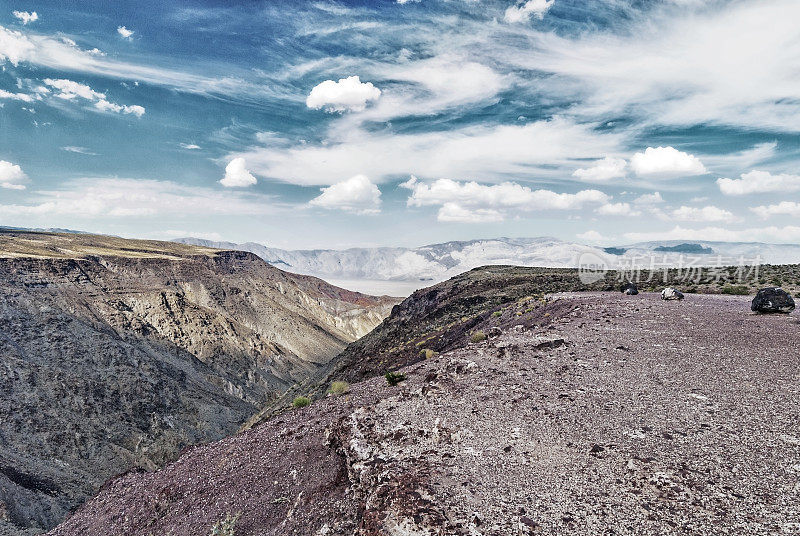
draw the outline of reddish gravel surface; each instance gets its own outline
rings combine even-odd
[[[557,295],[563,316],[543,331],[510,330],[497,337],[428,360],[407,369],[408,380],[393,388],[380,377],[353,386],[349,395],[317,401],[308,408],[290,411],[252,430],[217,443],[195,448],[159,472],[118,477],[51,535],[205,536],[217,520],[239,512],[235,535],[360,535],[675,534],[800,534],[800,324],[797,317],[750,315],[748,298],[689,295],[684,302],[661,302],[656,295],[623,296],[611,294]]]

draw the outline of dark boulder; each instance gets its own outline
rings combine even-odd
[[[627,295],[638,295],[638,289],[636,285],[630,282],[628,282],[621,285],[620,290],[623,293]]]
[[[793,298],[789,293],[778,287],[770,287],[759,290],[757,294],[752,301],[751,306],[751,310],[758,313],[780,313],[787,314],[792,312],[795,308],[795,304]]]
[[[668,287],[663,289],[661,293],[661,300],[684,300],[684,294],[672,287]]]

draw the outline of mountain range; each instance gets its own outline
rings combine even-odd
[[[601,265],[610,269],[622,269],[635,266],[646,268],[664,266],[762,264],[790,264],[800,262],[800,245],[732,242],[690,241],[655,241],[605,248],[545,237],[533,238],[502,238],[455,241],[412,248],[393,247],[301,250],[283,250],[252,242],[240,244],[192,238],[177,239],[182,243],[215,248],[248,251],[283,269],[298,273],[312,275],[349,288],[371,292],[380,289],[396,295],[405,295],[412,291],[444,280],[476,267],[488,265],[506,265],[571,268],[586,264]],[[394,282],[388,286],[377,282]]]

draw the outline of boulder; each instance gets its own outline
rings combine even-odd
[[[758,291],[751,304],[751,310],[755,312],[768,314],[773,313],[777,313],[790,314],[795,308],[795,304],[791,295],[779,287],[768,287]]]
[[[684,300],[684,294],[672,287],[668,287],[663,289],[661,293],[661,300]]]
[[[627,295],[638,295],[638,289],[636,285],[630,282],[628,282],[621,285],[620,290],[623,293]]]

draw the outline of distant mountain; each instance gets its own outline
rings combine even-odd
[[[560,267],[575,267],[589,263],[602,264],[611,269],[635,266],[647,267],[654,263],[659,266],[698,265],[757,263],[786,264],[800,262],[800,245],[695,241],[657,241],[603,248],[546,237],[533,238],[505,238],[457,241],[412,248],[355,248],[343,250],[284,250],[253,243],[238,244],[190,238],[178,239],[181,243],[226,249],[237,249],[254,253],[273,265],[293,272],[312,275],[341,284],[344,280],[413,282],[412,287],[418,288],[430,285],[476,267],[488,265],[513,265],[555,268]]]

